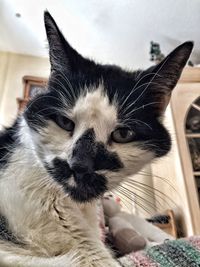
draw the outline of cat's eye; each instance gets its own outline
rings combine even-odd
[[[112,132],[111,137],[114,142],[121,143],[126,143],[130,142],[134,140],[135,135],[134,131],[133,131],[130,129],[125,127],[123,128],[117,128],[116,130]]]
[[[56,118],[56,122],[58,125],[59,126],[65,130],[71,132],[73,131],[75,126],[74,122],[67,118],[68,117],[62,116],[57,116]]]

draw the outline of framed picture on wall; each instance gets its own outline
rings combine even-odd
[[[46,90],[47,81],[48,81],[47,79],[39,77],[29,76],[24,76],[23,79],[24,88],[23,93],[23,98],[17,98],[18,105],[19,111],[22,111],[25,107],[30,99],[34,97],[38,94],[42,92],[44,90]]]

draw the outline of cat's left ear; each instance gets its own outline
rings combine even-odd
[[[181,75],[182,71],[188,60],[192,51],[193,47],[193,42],[188,41],[184,43],[179,46],[168,55],[162,62],[155,66],[148,69],[144,74],[146,75],[149,85],[149,90],[148,90],[157,103],[156,105],[157,115],[162,115],[166,108],[170,100],[171,95],[172,91],[176,85]]]
[[[51,66],[51,70],[59,71],[60,70],[64,70],[70,72],[78,72],[82,70],[82,69],[86,69],[91,62],[88,60],[82,57],[76,50],[72,48],[63,35],[57,25],[55,21],[48,11],[44,11],[44,19],[47,37],[49,45],[49,53]]]

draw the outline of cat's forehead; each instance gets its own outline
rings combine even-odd
[[[117,123],[117,106],[115,102],[110,102],[102,83],[96,87],[85,88],[84,93],[79,96],[72,110],[71,111],[71,115],[76,122],[79,127],[83,130],[90,128],[94,129],[95,133],[96,139],[100,141],[106,141],[107,137],[110,133],[116,127]]]

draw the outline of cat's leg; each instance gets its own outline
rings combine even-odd
[[[69,199],[65,199],[65,202],[60,202],[58,198],[55,202],[54,209],[52,212],[52,215],[54,211],[57,215],[57,222],[59,225],[62,224],[62,231],[61,235],[66,235],[66,240],[73,240],[73,245],[69,246],[71,250],[73,246],[73,251],[77,251],[80,263],[80,267],[120,267],[119,263],[113,258],[109,250],[108,250],[100,239],[98,222],[97,217],[96,203],[91,203],[82,205],[81,207]],[[60,222],[60,217],[62,219]]]
[[[118,267],[120,266],[116,260],[112,256],[108,249],[106,249],[105,245],[100,241],[97,229],[98,224],[91,219],[92,213],[89,217],[89,212],[84,211],[86,209],[80,210],[77,205],[66,200],[66,202],[55,201],[54,204],[49,210],[50,218],[44,218],[39,221],[35,233],[33,229],[27,243],[29,245],[24,249],[10,242],[0,242],[0,266],[11,267],[58,267]],[[89,224],[86,218],[93,223]],[[94,218],[95,220],[95,208],[94,210]],[[92,209],[89,205],[88,209]],[[60,255],[55,257],[54,255]]]

